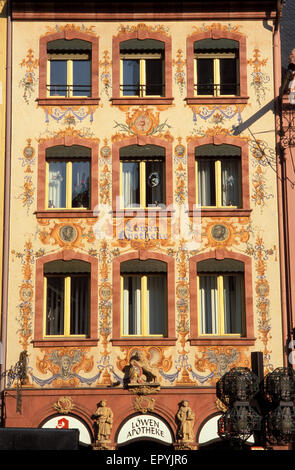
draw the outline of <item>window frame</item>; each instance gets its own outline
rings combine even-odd
[[[123,313],[121,309],[122,305],[121,300],[121,289],[113,289],[113,326],[112,333],[113,335],[111,341],[114,346],[135,345],[175,345],[176,341],[175,330],[175,263],[173,258],[167,255],[143,250],[140,250],[124,254],[114,258],[113,263],[113,286],[117,285],[120,286],[121,280],[121,273],[120,271],[121,265],[124,261],[133,260],[159,260],[165,262],[167,267],[167,327],[166,336],[148,335],[150,336],[140,336],[134,335],[122,336],[122,329],[121,331]]]
[[[63,251],[41,257],[36,260],[36,287],[35,304],[34,336],[33,343],[33,347],[68,346],[96,346],[98,342],[97,331],[98,287],[98,258],[84,254],[78,253],[72,250],[63,250]],[[89,333],[88,337],[62,336],[46,336],[44,328],[45,317],[44,316],[44,309],[46,294],[44,290],[44,267],[48,262],[62,260],[68,261],[73,260],[78,260],[85,261],[90,264],[90,292]]]
[[[171,37],[159,32],[155,32],[139,29],[131,32],[124,32],[120,33],[115,37],[113,37],[113,49],[112,53],[113,57],[112,80],[113,85],[112,90],[113,95],[111,100],[114,105],[120,105],[124,104],[129,105],[160,104],[170,105],[173,103],[172,90],[172,44]],[[120,43],[131,39],[137,39],[141,40],[148,39],[152,39],[164,42],[165,51],[164,54],[164,89],[165,91],[164,96],[122,96],[120,87],[121,81],[121,64]]]
[[[249,169],[248,144],[246,140],[235,136],[231,136],[215,135],[217,136],[205,137],[191,140],[188,144],[188,196],[189,212],[192,214],[201,210],[203,216],[245,216],[249,216],[251,212],[250,206],[249,183]],[[200,207],[197,206],[197,179],[195,151],[196,148],[206,145],[213,145],[211,144],[217,145],[226,144],[238,147],[240,148],[240,162],[241,184],[241,207],[237,208],[233,206],[229,206],[213,207],[214,206]]]
[[[53,105],[94,105],[99,103],[98,60],[98,37],[87,33],[77,31],[73,29],[65,29],[62,31],[46,35],[40,38],[39,49],[39,96],[37,100],[40,106],[44,105],[48,106]],[[89,42],[91,43],[91,97],[81,96],[73,97],[49,96],[47,91],[48,67],[47,43],[60,39],[64,39],[68,40],[77,39]]]
[[[240,104],[247,103],[249,98],[247,92],[247,65],[246,42],[246,38],[243,34],[236,32],[218,30],[213,28],[208,31],[194,33],[187,38],[186,50],[187,54],[187,93],[186,102],[189,104],[202,104],[206,103],[211,104],[220,104],[225,103]],[[231,39],[239,42],[238,74],[240,85],[240,91],[239,95],[222,95],[218,96],[206,95],[196,95],[194,89],[196,71],[195,62],[194,43],[204,39]]]
[[[190,280],[190,323],[191,327],[189,340],[191,345],[197,346],[202,345],[254,345],[256,340],[254,336],[254,317],[252,283],[252,260],[248,256],[223,249],[217,249],[217,250],[196,255],[190,258],[189,262]],[[244,266],[244,306],[245,310],[244,321],[244,335],[227,334],[219,335],[204,334],[200,332],[198,294],[198,284],[197,280],[198,276],[197,266],[200,261],[208,260],[211,259],[221,260],[228,259],[236,260],[242,262]]]
[[[40,142],[38,148],[38,173],[37,190],[38,192],[36,218],[49,217],[90,217],[94,216],[94,210],[98,203],[98,186],[99,176],[98,157],[99,147],[98,143],[87,139],[68,136],[63,137],[48,139]],[[48,190],[47,165],[46,156],[46,150],[51,147],[64,146],[69,147],[74,146],[78,146],[85,147],[91,150],[90,163],[90,208],[48,208],[47,192]]]

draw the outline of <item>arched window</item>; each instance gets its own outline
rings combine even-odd
[[[167,268],[166,263],[158,260],[129,260],[122,263],[120,268],[121,280],[121,304],[122,326],[122,336],[128,336],[132,335],[143,336],[166,336],[167,332]]]

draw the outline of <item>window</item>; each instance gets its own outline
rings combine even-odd
[[[223,39],[213,39],[209,38],[194,42],[195,74],[194,89],[197,96],[204,96],[240,95],[239,78],[239,42],[234,40],[222,38]]]
[[[121,204],[122,208],[130,208],[138,207],[145,208],[151,206],[160,206],[165,204],[165,149],[154,145],[147,145],[143,146],[131,145],[120,149],[120,164],[121,188],[120,192],[121,196]]]
[[[244,264],[236,260],[226,259],[218,261],[210,259],[199,262],[197,266],[197,282],[199,321],[199,330],[201,335],[233,335],[244,336],[244,312],[245,308],[244,293]]]
[[[46,201],[48,209],[58,208],[73,209],[77,209],[82,208],[86,209],[90,208],[90,171],[91,149],[84,146],[74,145],[69,147],[63,146],[57,146],[46,149],[46,176],[47,182],[46,186],[47,194]]]
[[[128,336],[132,335],[139,336],[166,336],[167,326],[167,270],[165,262],[153,260],[131,260],[121,263],[121,296],[122,336]]]
[[[63,39],[47,42],[47,97],[57,96],[62,97],[91,97],[91,43],[83,40],[77,39],[69,40]]]
[[[61,260],[57,260],[44,264],[44,271],[44,336],[66,336],[87,337],[89,333],[90,295],[90,264],[80,260],[73,260],[67,261]]]
[[[160,41],[152,39],[139,40],[137,39],[131,39],[120,43],[120,90],[121,96],[133,96],[137,97],[160,96],[165,96],[164,59],[165,44]]]
[[[197,197],[197,204],[203,207],[231,207],[236,208],[241,207],[242,196],[241,192],[241,149],[233,145],[224,144],[218,145],[210,144],[195,148],[196,179]]]

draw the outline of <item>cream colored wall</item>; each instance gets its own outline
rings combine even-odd
[[[221,247],[251,256],[253,261],[254,327],[257,341],[254,347],[210,348],[215,358],[212,363],[209,358],[209,348],[199,346],[191,347],[188,342],[182,344],[182,339],[187,340],[189,332],[182,336],[179,331],[177,346],[155,351],[161,359],[166,377],[177,372],[174,361],[178,360],[181,371],[178,375],[178,380],[184,380],[185,364],[191,366],[190,383],[200,386],[212,385],[211,378],[201,383],[196,376],[208,377],[212,371],[218,375],[217,355],[222,353],[231,367],[230,354],[238,353],[238,363],[249,367],[251,350],[264,351],[266,371],[282,365],[282,337],[277,204],[277,187],[275,167],[275,127],[273,111],[273,71],[272,24],[265,26],[262,21],[231,22],[231,26],[246,36],[247,44],[249,103],[240,107],[242,137],[249,140],[249,184],[252,213],[249,220],[226,219],[231,235],[231,244],[224,243]],[[53,369],[40,367],[40,359],[51,364],[50,351],[33,348],[31,341],[34,337],[34,299],[25,312],[20,295],[20,285],[28,283],[35,287],[35,261],[38,256],[59,251],[60,247],[53,238],[45,240],[42,235],[51,233],[55,221],[42,225],[36,220],[37,183],[37,152],[39,139],[51,137],[69,127],[71,132],[100,139],[100,148],[106,143],[111,147],[113,135],[122,133],[122,127],[115,127],[117,123],[125,125],[128,111],[130,116],[137,110],[136,106],[123,109],[110,105],[111,87],[108,94],[99,75],[100,106],[95,110],[92,123],[89,116],[69,126],[62,120],[58,121],[50,116],[47,123],[45,110],[38,106],[38,66],[31,68],[33,81],[25,85],[25,75],[29,68],[27,53],[31,49],[31,65],[38,56],[40,35],[55,27],[55,22],[19,22],[14,22],[13,45],[12,156],[11,236],[10,268],[8,342],[8,364],[15,364],[23,347],[28,350],[32,374],[42,380],[50,378]],[[180,87],[176,80],[177,68],[174,64],[172,73],[174,104],[166,109],[160,110],[150,105],[151,114],[156,118],[159,112],[159,124],[168,123],[156,136],[168,132],[175,148],[179,140],[187,149],[187,139],[210,134],[232,134],[234,127],[238,126],[238,108],[232,118],[221,118],[222,114],[229,113],[230,109],[215,110],[211,118],[206,119],[198,113],[194,122],[194,110],[185,104],[186,89]],[[194,28],[210,27],[212,22],[184,21],[181,26],[175,21],[165,23],[145,22],[148,27],[163,25],[172,39],[172,57],[176,62],[178,50],[182,50],[182,61],[186,55],[186,37],[194,32]],[[91,371],[79,371],[82,376],[92,377],[97,372],[96,364],[106,358],[104,364],[108,381],[112,377],[110,365],[121,375],[118,365],[120,359],[124,363],[126,351],[104,345],[100,334],[101,340],[97,347],[83,353],[86,358],[95,358]],[[85,238],[77,251],[97,250],[100,263],[106,261],[108,283],[112,280],[111,264],[114,254],[122,254],[133,249],[129,244],[125,247],[119,246],[116,240],[108,240],[104,250],[102,241],[88,242]],[[104,51],[108,51],[111,60],[112,50],[112,37],[118,34],[121,23],[117,22],[86,23],[99,37],[99,61],[103,59]],[[176,283],[183,279],[189,286],[188,269],[188,256],[196,253],[183,253],[180,241],[172,241],[172,245],[157,246],[154,250],[170,255],[172,248],[176,261]],[[179,160],[174,156],[173,170],[175,195],[180,177],[187,178],[187,155],[184,156],[183,171],[179,170]],[[203,237],[199,252],[209,251],[216,248],[208,236],[209,219],[202,224]],[[28,164],[24,159],[23,151],[29,140],[36,153],[30,164],[31,173],[26,171]],[[267,159],[256,159],[250,149],[255,145],[255,138],[266,149]],[[100,173],[105,167],[112,172],[111,159],[100,158]],[[31,205],[26,198],[25,184],[30,181],[32,192]],[[262,284],[269,287],[269,292],[264,297],[259,290]],[[165,379],[163,385],[174,385],[178,382]],[[228,21],[219,21],[223,28],[228,28]],[[181,319],[180,314],[176,312],[176,327]],[[130,21],[123,26],[133,26],[139,23]],[[82,221],[84,231],[92,228]],[[107,303],[108,316],[111,325],[111,312]],[[189,320],[189,309],[185,315],[185,321]],[[256,60],[257,70],[250,59]],[[102,309],[98,320],[102,322]],[[79,27],[83,26],[78,22],[73,24]],[[262,191],[257,199],[258,189]],[[186,74],[184,65],[181,70]],[[67,23],[58,23],[61,27]],[[99,284],[103,281],[100,275]]]

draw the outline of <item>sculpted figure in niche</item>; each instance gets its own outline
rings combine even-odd
[[[125,369],[125,383],[131,385],[149,383],[159,383],[159,376],[158,371],[154,366],[150,365],[143,351],[136,351],[132,356],[130,360],[130,364]]]
[[[178,425],[178,438],[183,441],[194,441],[194,430],[195,414],[189,406],[189,402],[187,400],[183,400],[179,405],[179,409],[177,413],[176,418]]]
[[[106,400],[102,400],[97,404],[97,409],[93,417],[96,429],[97,441],[104,441],[109,440],[112,428],[113,422],[113,413],[111,409],[107,405]]]

